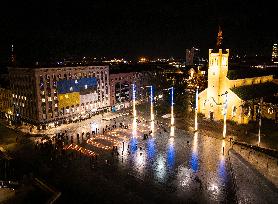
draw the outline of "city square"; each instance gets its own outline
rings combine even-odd
[[[230,2],[210,1],[140,1],[118,2],[101,0],[73,2],[61,0],[41,2],[31,0],[22,2],[8,1],[2,4],[3,9],[0,13],[0,25],[3,31],[0,35],[0,204],[59,203],[224,203],[260,204],[278,203],[278,34],[275,28],[277,16],[277,5],[256,1],[249,2],[241,1]]]

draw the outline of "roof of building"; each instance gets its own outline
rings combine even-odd
[[[232,88],[231,90],[240,98],[244,100],[257,99],[263,97],[268,97],[273,96],[273,95],[278,93],[278,85],[272,82],[268,82],[266,83],[256,84]]]
[[[243,68],[245,69],[240,68],[238,69],[229,69],[228,71],[227,78],[231,80],[241,79],[248,78],[258,77],[263,76],[274,75],[273,71],[271,70],[260,69],[250,68]]]
[[[111,65],[110,68],[110,74],[126,73],[133,72],[153,71],[162,69],[163,68],[170,67],[169,65],[165,64],[148,63],[144,64],[140,64],[136,63],[138,64],[127,64]]]

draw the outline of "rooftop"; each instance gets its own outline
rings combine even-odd
[[[262,97],[267,99],[272,97],[273,95],[278,93],[278,85],[272,82],[266,82],[268,83],[257,84],[245,86],[243,86],[230,89],[242,99],[244,100],[257,99]]]
[[[227,78],[231,80],[241,79],[248,78],[258,77],[263,76],[274,75],[276,74],[277,70],[276,71],[276,72],[274,70],[266,69],[247,68],[239,68],[237,69],[229,69],[228,71]]]

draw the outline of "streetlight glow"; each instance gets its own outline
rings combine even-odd
[[[196,93],[196,97],[195,112],[195,131],[199,130],[198,129],[197,117],[198,107],[198,85],[197,87]]]
[[[227,111],[227,102],[228,104],[227,94],[229,93],[225,92],[225,96],[224,111],[224,121],[223,132],[223,136],[224,140],[226,136],[226,125]]]

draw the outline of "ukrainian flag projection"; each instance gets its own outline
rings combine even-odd
[[[89,97],[93,94],[94,95],[96,94],[97,84],[97,79],[95,78],[81,78],[83,79],[75,80],[62,80],[57,82],[58,100],[58,107],[59,109],[78,105],[79,104],[83,103],[83,99],[85,96],[85,98]]]

